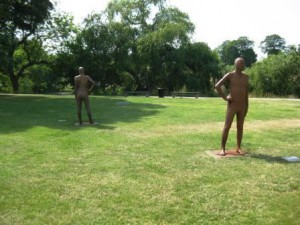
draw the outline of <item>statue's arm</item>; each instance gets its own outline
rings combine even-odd
[[[246,100],[246,116],[248,111],[249,105],[249,80],[247,76],[247,84],[246,97],[245,102]]]
[[[92,78],[88,76],[88,79],[91,84],[91,85],[88,91],[89,91],[89,94],[94,88],[96,83],[95,82]]]
[[[222,87],[225,83],[229,81],[229,79],[230,73],[229,73],[227,74],[223,77],[223,78],[219,80],[215,86],[215,88],[221,97],[226,101],[228,101],[227,97],[224,92],[223,93]]]

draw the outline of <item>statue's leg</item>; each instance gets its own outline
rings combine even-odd
[[[89,123],[92,124],[93,124],[92,115],[90,107],[89,98],[88,97],[84,99],[85,106],[89,120]]]
[[[82,123],[82,119],[81,115],[82,109],[82,99],[78,98],[76,98],[77,108],[77,114],[80,126]]]
[[[237,153],[241,154],[245,154],[241,151],[241,146],[243,135],[243,129],[245,117],[246,113],[243,111],[237,113],[237,149]]]
[[[232,124],[234,118],[235,112],[231,106],[229,105],[228,105],[226,114],[226,118],[222,134],[222,138],[221,145],[222,151],[218,154],[223,155],[225,155],[225,149],[228,137],[228,134]]]

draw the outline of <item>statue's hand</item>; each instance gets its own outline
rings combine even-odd
[[[226,98],[227,101],[231,103],[232,101],[233,103],[233,99],[229,94]]]

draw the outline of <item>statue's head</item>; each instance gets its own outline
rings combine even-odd
[[[240,71],[243,71],[245,68],[245,60],[241,57],[240,57],[236,59],[234,63],[236,69]]]
[[[84,74],[84,67],[79,67],[79,68],[78,71],[79,69],[79,74]]]

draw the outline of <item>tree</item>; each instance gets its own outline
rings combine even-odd
[[[43,61],[34,56],[31,52],[39,44],[37,40],[34,36],[40,25],[41,25],[50,17],[50,12],[53,8],[52,3],[48,0],[25,0],[21,1],[15,0],[3,0],[0,5],[0,35],[1,57],[4,61],[0,68],[3,74],[8,74],[12,83],[13,90],[16,94],[19,90],[19,78],[23,76],[26,69],[36,64],[43,63]],[[15,53],[18,49],[22,49],[26,56],[28,62],[20,64],[20,67],[16,68]]]
[[[265,36],[267,37],[260,43],[260,48],[261,48],[263,53],[267,53],[267,55],[278,54],[283,51],[286,47],[285,45],[286,45],[285,39],[276,34],[272,34],[274,35]]]
[[[256,58],[257,56],[253,49],[254,47],[254,41],[249,40],[247,37],[240,37],[235,41],[235,45],[237,48],[241,57],[243,57],[245,60],[246,66],[249,67],[254,63],[256,62]]]
[[[246,66],[248,67],[255,63],[257,55],[255,53],[253,49],[254,45],[254,42],[250,40],[246,37],[240,37],[236,40],[230,41],[228,40],[223,42],[217,49],[218,52],[222,61],[225,65],[231,65],[234,63],[235,59],[239,57],[243,57],[245,60]]]
[[[234,41],[225,40],[217,49],[218,54],[219,53],[221,61],[226,65],[232,65],[235,59],[240,55],[237,48],[234,44]]]
[[[209,48],[207,44],[200,42],[190,44],[186,46],[185,58],[185,62],[189,72],[187,75],[186,84],[188,89],[192,91],[201,91],[202,93],[209,94],[213,90],[214,82],[217,79],[221,76],[219,64],[219,59],[216,53],[212,52],[210,48]]]
[[[158,86],[168,86],[169,78],[169,73],[176,68],[172,67],[182,65],[179,61],[176,65],[174,65],[175,59],[179,60],[180,58],[177,54],[177,50],[183,45],[189,41],[190,37],[189,35],[194,31],[194,26],[190,21],[188,16],[176,8],[166,7],[165,0],[147,0],[125,1],[117,1],[115,0],[109,5],[107,10],[110,20],[113,21],[120,19],[122,24],[129,27],[134,30],[135,36],[133,40],[133,46],[130,57],[132,63],[125,70],[133,76],[137,84],[137,89],[148,89],[150,90]],[[152,16],[151,13],[156,7],[157,13]]]
[[[94,14],[85,20],[85,27],[77,37],[75,45],[71,46],[72,52],[76,57],[77,65],[83,65],[89,70],[94,79],[99,80],[102,89],[104,92],[106,88],[120,86],[122,81],[121,76],[124,75],[125,68],[130,67],[130,55],[132,54],[133,48],[132,44],[135,37],[135,31],[122,23],[113,21],[109,23],[102,22],[102,15]]]
[[[180,48],[190,41],[190,37],[194,29],[194,25],[190,21],[188,16],[176,8],[166,6],[165,0],[115,0],[110,3],[105,11],[100,14],[93,14],[86,18],[84,26],[73,41],[67,44],[70,54],[74,56],[74,62],[86,67],[94,79],[99,81],[103,91],[109,88],[115,88],[124,87],[129,89],[142,90],[151,90],[159,86],[171,88],[170,84],[171,77],[176,72],[179,76],[183,76],[184,63]],[[181,85],[178,79],[176,79],[175,86]]]
[[[164,8],[156,14],[153,25],[152,25],[150,30],[145,34],[141,35],[137,42],[138,49],[138,54],[142,62],[143,67],[148,75],[146,80],[147,82],[146,86],[151,89],[158,86],[167,87],[171,90],[175,87],[181,86],[177,82],[172,88],[170,85],[170,77],[177,75],[177,79],[172,79],[172,83],[183,79],[179,76],[184,76],[183,71],[184,67],[184,63],[180,48],[190,43],[190,36],[194,30],[194,25],[190,22],[189,18],[186,14],[181,12],[176,8]]]
[[[296,52],[290,52],[286,54],[282,53],[275,55],[271,55],[267,58],[257,63],[247,71],[250,76],[251,85],[254,91],[257,95],[262,96],[269,94],[280,95],[292,95],[300,96],[300,55]]]

